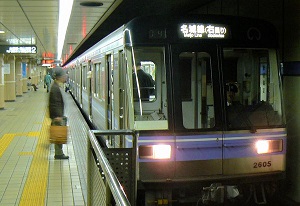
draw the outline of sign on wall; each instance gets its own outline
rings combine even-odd
[[[34,45],[0,45],[0,53],[9,54],[36,54],[37,52],[37,47]]]
[[[22,72],[22,78],[26,78],[27,77],[27,73],[26,66],[27,66],[26,62],[22,62],[21,64]]]

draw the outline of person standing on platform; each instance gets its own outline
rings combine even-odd
[[[64,71],[61,67],[58,67],[54,69],[54,82],[51,87],[50,89],[49,100],[49,112],[51,120],[52,120],[51,125],[66,125],[66,118],[64,115],[64,105],[63,94],[61,86],[62,85],[66,82],[66,75]],[[66,156],[63,152],[63,145],[61,144],[55,144],[55,154],[54,158],[57,159],[69,159],[69,156]]]
[[[44,83],[47,89],[47,94],[49,92],[52,79],[52,78],[49,73],[49,72],[45,75],[44,82]]]

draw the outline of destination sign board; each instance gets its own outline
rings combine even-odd
[[[179,37],[189,39],[187,38],[194,39],[222,39],[229,38],[230,34],[228,26],[219,24],[211,24],[193,23],[184,23],[179,25]]]

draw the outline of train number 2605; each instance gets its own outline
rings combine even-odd
[[[268,162],[254,162],[253,164],[253,168],[258,168],[267,167],[271,167],[272,166],[272,162],[270,161],[266,161]]]

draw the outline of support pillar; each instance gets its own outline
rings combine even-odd
[[[3,58],[4,56],[2,53],[0,56],[0,109],[4,109],[5,104],[4,97],[4,70],[3,66],[4,62]]]
[[[15,72],[15,56],[13,55],[7,55],[9,56],[5,56],[4,61],[5,64],[9,65],[9,68],[5,69],[6,70],[4,76],[4,98],[6,102],[15,101],[16,99],[16,91]]]
[[[34,61],[29,61],[29,65],[31,73],[31,79],[32,77],[31,81],[33,84],[38,85],[39,81],[39,77],[38,70],[36,66],[36,62]]]
[[[300,110],[299,105],[300,99],[299,95],[300,77],[298,76],[286,76],[283,80],[283,84],[284,104],[286,109],[287,127],[287,159],[286,157],[287,165],[287,177],[286,181],[287,189],[287,196],[294,201],[299,204],[300,202],[300,154],[299,150],[300,146],[300,130],[299,126],[300,122]],[[300,28],[298,11],[299,5],[299,1],[294,0],[292,1],[285,1],[284,16],[284,28],[283,35],[284,41],[283,52],[284,50],[283,62],[288,62],[299,61],[300,57],[300,45],[296,42],[300,41],[299,33]],[[296,31],[298,32],[291,32]]]

